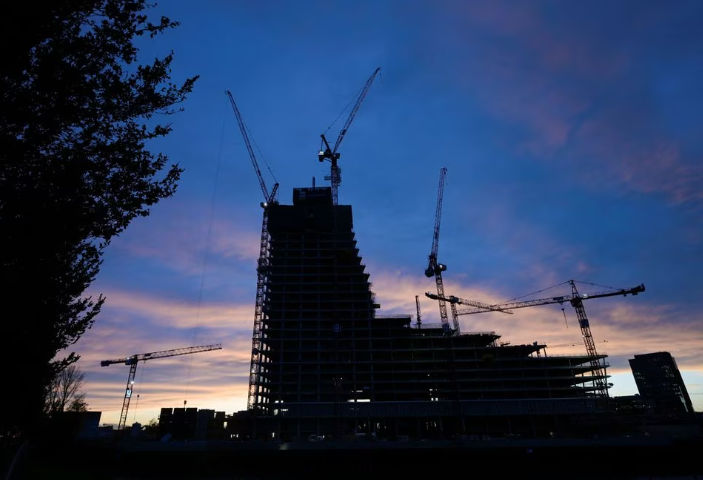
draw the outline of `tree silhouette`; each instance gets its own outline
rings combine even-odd
[[[72,399],[66,411],[73,412],[86,412],[88,405],[85,399],[85,394],[81,393]]]
[[[52,416],[60,412],[67,411],[86,411],[87,407],[85,400],[85,395],[82,391],[84,375],[76,365],[70,365],[56,374],[50,383],[45,400],[45,412]]]
[[[173,53],[143,65],[138,61],[135,40],[145,35],[152,37],[178,24],[162,16],[156,24],[147,20],[145,0],[73,0],[38,4],[30,2],[8,2],[0,19],[1,50],[0,89],[0,296],[2,303],[2,344],[0,359],[5,368],[0,408],[0,437],[9,432],[26,432],[42,413],[45,394],[52,379],[79,357],[74,352],[57,359],[57,354],[76,342],[92,324],[105,299],[101,294],[96,298],[83,296],[98,272],[105,247],[137,216],[147,216],[151,205],[174,193],[181,169],[160,153],[152,153],[147,147],[148,141],[167,135],[172,129],[163,120],[175,112],[192,88],[197,76],[177,84],[170,82],[170,69]]]

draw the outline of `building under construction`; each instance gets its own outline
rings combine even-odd
[[[258,275],[257,304],[253,338],[248,411],[254,422],[255,435],[282,438],[305,438],[311,435],[361,435],[425,437],[459,435],[540,435],[567,430],[602,408],[597,383],[604,383],[605,356],[545,356],[543,344],[511,345],[499,344],[496,332],[462,333],[437,326],[412,324],[410,316],[376,316],[377,304],[354,236],[351,205],[335,205],[330,187],[294,188],[292,205],[270,204],[265,207]]]

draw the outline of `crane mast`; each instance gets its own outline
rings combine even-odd
[[[447,169],[445,166],[440,169],[440,174],[434,224],[432,247],[429,256],[428,265],[424,273],[428,278],[434,276],[437,290],[440,317],[445,334],[450,334],[449,329],[448,316],[446,304],[444,297],[444,289],[442,275],[442,271],[446,270],[446,265],[439,263],[438,258],[439,239],[441,219],[444,186]],[[455,304],[451,303],[450,304],[455,335],[459,333],[459,323]]]
[[[583,304],[583,300],[621,295],[625,296],[629,294],[634,295],[645,291],[644,283],[630,289],[617,289],[591,294],[579,294],[574,279],[567,282],[571,287],[571,295],[559,296],[521,301],[508,302],[500,304],[487,305],[453,296],[449,296],[426,294],[429,298],[443,299],[453,305],[458,304],[469,305],[473,308],[456,311],[458,315],[474,314],[490,311],[499,311],[505,313],[511,313],[506,310],[558,303],[562,304],[568,302],[574,307],[585,346],[587,355],[593,371],[594,385],[596,392],[603,397],[608,397],[608,387],[605,367],[599,358],[591,332],[590,325]]]
[[[248,410],[253,410],[260,400],[261,386],[260,378],[264,371],[263,360],[267,348],[263,341],[264,333],[263,329],[264,309],[267,291],[266,287],[270,268],[270,235],[268,231],[268,215],[269,209],[265,208],[263,212],[260,242],[260,252],[257,264],[257,281],[255,305],[255,313],[252,334],[252,344],[249,375],[249,387],[247,405]]]
[[[574,281],[570,280],[569,282],[572,288],[572,298],[570,301],[575,310],[589,360],[594,373],[596,390],[600,396],[608,397],[608,388],[606,372],[604,363],[599,359],[594,341],[591,332],[588,320],[581,296],[579,294]]]
[[[138,363],[150,360],[204,352],[208,351],[222,349],[221,344],[213,344],[211,345],[197,346],[138,354],[116,359],[104,360],[100,362],[101,366],[105,367],[113,364],[120,363],[130,366],[122,408],[118,425],[118,430],[124,429],[126,423],[130,401],[132,396],[135,376]]]
[[[275,198],[279,184],[276,182],[273,187],[269,195],[269,193],[260,169],[248,135],[246,127],[241,114],[230,91],[226,90],[225,92],[229,99],[234,113],[247,150],[253,166],[264,197],[264,206],[275,202]]]
[[[252,409],[258,401],[260,392],[260,384],[259,379],[262,373],[262,361],[264,353],[263,339],[263,329],[264,307],[266,292],[266,284],[269,266],[269,259],[270,253],[269,246],[270,236],[268,230],[268,206],[276,203],[276,195],[279,185],[277,181],[269,194],[261,172],[244,123],[241,114],[231,93],[228,89],[226,93],[229,99],[236,118],[264,197],[262,223],[260,242],[260,253],[257,268],[257,284],[255,304],[255,312],[252,335],[252,344],[249,375],[248,409]]]
[[[324,178],[330,180],[332,193],[333,204],[337,206],[338,200],[338,189],[341,182],[341,169],[338,165],[338,161],[340,157],[338,149],[372,84],[376,76],[380,70],[379,66],[367,80],[349,115],[338,136],[333,147],[330,146],[324,134],[321,134],[321,139],[326,149],[319,151],[318,156],[319,163],[325,160],[330,161],[330,176]]]
[[[416,310],[417,318],[416,322],[417,324],[417,328],[420,329],[422,324],[421,319],[421,310],[420,306],[419,297],[418,295],[415,296],[416,304]]]

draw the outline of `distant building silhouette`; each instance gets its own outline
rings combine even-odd
[[[66,438],[82,439],[99,437],[99,426],[101,415],[101,411],[86,411],[80,412],[64,411],[56,414],[52,419],[51,427],[54,433],[58,433]]]
[[[159,417],[159,432],[161,435],[170,434],[176,439],[196,439],[200,440],[222,438],[224,435],[225,412],[208,409],[186,408],[162,408]]]
[[[694,412],[691,400],[675,361],[669,352],[658,352],[654,353],[636,355],[629,362],[641,397],[654,405],[655,412],[662,414],[677,414]]]

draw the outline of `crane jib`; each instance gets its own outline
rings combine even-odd
[[[257,161],[256,156],[252,147],[243,118],[230,91],[226,90],[225,92],[229,99],[234,113],[248,153],[257,177],[264,198],[264,202],[273,203],[275,199],[275,195],[277,188],[277,183],[270,195]]]
[[[588,318],[583,304],[583,300],[620,295],[625,296],[629,294],[635,295],[646,290],[644,284],[628,289],[613,290],[589,295],[578,293],[574,279],[567,282],[572,285],[572,296],[562,296],[522,301],[516,301],[499,304],[481,306],[479,302],[463,299],[453,296],[446,297],[440,292],[437,296],[426,294],[431,298],[435,298],[441,302],[450,301],[452,306],[456,304],[470,305],[472,308],[456,312],[460,315],[471,314],[493,311],[500,311],[507,313],[503,310],[545,305],[558,303],[562,304],[567,301],[575,308],[582,335],[591,367],[594,390],[602,397],[607,398],[609,385],[607,383],[606,365],[602,360],[606,356],[598,354],[591,332]]]
[[[134,380],[136,375],[136,369],[139,361],[170,357],[204,352],[222,349],[221,344],[208,345],[188,347],[133,355],[125,358],[109,360],[104,360],[100,362],[101,366],[108,366],[115,363],[123,363],[130,366],[120,417],[118,424],[118,431],[125,427],[131,396],[132,398]]]
[[[367,80],[350,113],[335,142],[334,147],[331,148],[324,134],[320,134],[325,146],[325,150],[318,153],[318,160],[321,162],[327,159],[331,162],[329,179],[331,184],[332,198],[333,204],[337,206],[338,198],[338,189],[341,182],[341,170],[338,165],[337,161],[339,160],[340,156],[338,149],[359,109],[373,81],[380,70],[379,66]]]

